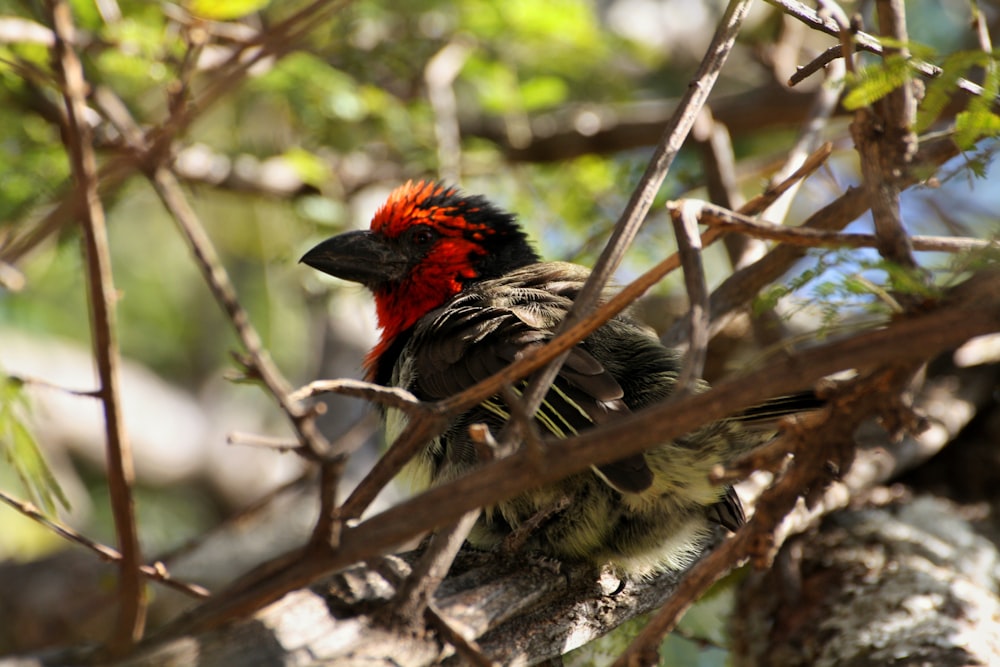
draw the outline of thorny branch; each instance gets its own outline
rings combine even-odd
[[[106,456],[111,507],[121,556],[118,584],[118,618],[105,647],[111,656],[119,656],[127,652],[142,635],[145,622],[146,594],[140,571],[142,559],[137,530],[132,492],[134,473],[131,451],[121,414],[119,364],[120,360],[116,332],[115,305],[116,300],[104,214],[98,190],[98,173],[90,129],[85,119],[87,86],[80,61],[74,50],[75,29],[69,4],[63,0],[54,0],[47,5],[55,35],[56,65],[62,80],[62,92],[66,108],[66,144],[70,155],[75,187],[73,197],[80,209],[87,268],[87,281],[94,349],[100,382],[99,391],[104,410],[106,437]]]

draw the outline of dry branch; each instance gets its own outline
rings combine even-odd
[[[713,292],[711,298],[711,321],[713,334],[728,324],[736,314],[742,311],[766,285],[778,279],[797,261],[805,255],[805,248],[786,245],[777,247],[752,265],[736,271],[723,281]],[[870,207],[870,199],[865,188],[850,187],[844,194],[811,215],[800,225],[798,229],[840,230],[862,215]],[[921,147],[912,161],[915,170],[918,165],[939,166],[958,153],[958,149],[949,138],[933,140]],[[680,347],[684,344],[683,333],[685,324],[682,318],[661,337],[661,341],[667,346]],[[910,173],[901,183],[907,187],[920,181]]]
[[[684,200],[676,202],[668,202],[667,207],[673,218],[681,217],[683,207],[687,204],[696,204],[698,222],[711,227],[718,227],[733,232],[743,233],[756,238],[776,241],[787,244],[808,247],[852,248],[877,247],[879,243],[877,236],[870,234],[836,232],[805,227],[791,227],[742,215],[719,206],[693,200]],[[972,238],[929,236],[914,236],[909,238],[914,250],[957,253],[994,248],[1000,249],[1000,242]]]
[[[119,602],[118,619],[106,646],[111,655],[123,655],[142,636],[145,620],[146,595],[141,573],[142,557],[138,537],[132,493],[134,471],[130,447],[121,413],[119,364],[120,353],[117,341],[115,306],[117,298],[113,280],[105,219],[98,187],[98,173],[91,132],[86,120],[86,83],[80,61],[74,49],[75,29],[69,4],[62,0],[53,0],[47,7],[55,37],[54,47],[66,111],[66,146],[70,155],[75,187],[72,197],[78,203],[83,233],[87,270],[87,281],[94,351],[100,380],[99,392],[104,411],[106,435],[106,455],[110,499],[120,553],[118,588]]]
[[[21,501],[0,490],[0,500],[23,515],[37,522],[61,537],[94,552],[103,560],[121,565],[123,557],[119,551],[91,539],[71,528],[45,515],[32,503]],[[209,591],[203,587],[174,579],[162,563],[158,562],[153,565],[141,565],[139,569],[143,576],[169,587],[196,598],[205,598],[209,596]]]
[[[679,255],[681,259],[689,305],[689,348],[674,388],[675,393],[680,394],[693,388],[696,381],[702,379],[709,340],[708,306],[709,296],[701,253],[702,249],[698,226],[697,214],[692,202],[678,206],[677,214],[672,219]]]
[[[575,299],[572,307],[557,330],[556,334],[564,333],[583,321],[597,319],[598,314],[592,311],[599,301],[605,286],[637,234],[673,162],[702,109],[731,51],[751,4],[750,0],[730,0],[717,26],[711,42],[701,63],[645,170],[615,226],[591,273]],[[562,352],[540,372],[533,376],[524,393],[524,403],[529,414],[535,413],[559,371],[569,350]]]

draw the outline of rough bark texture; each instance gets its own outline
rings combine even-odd
[[[896,507],[847,511],[831,516],[815,535],[787,542],[772,570],[748,577],[741,590],[734,620],[735,660],[740,667],[791,667],[800,666],[820,667],[1000,665],[1000,597],[996,594],[1000,573],[1000,559],[996,545],[975,532],[958,507],[942,500],[923,496]]]
[[[133,655],[124,661],[109,663],[117,667],[218,666],[260,667],[277,665],[402,666],[469,663],[428,619],[426,623],[393,615],[393,598],[398,583],[408,576],[417,551],[346,570],[308,588],[295,591],[247,619],[211,631],[179,637],[152,637]],[[586,566],[566,566],[547,561],[533,563],[521,556],[508,563],[478,552],[462,551],[451,575],[437,591],[432,609],[454,633],[478,645],[480,652],[501,665],[523,665],[554,657],[590,641],[631,618],[657,607],[673,592],[680,575],[674,572],[645,582],[624,582]],[[3,667],[49,666],[79,664],[80,652],[55,652],[23,658],[21,662],[0,662]]]

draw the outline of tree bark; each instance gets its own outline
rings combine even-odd
[[[842,512],[829,517],[816,535],[788,541],[771,570],[750,575],[741,587],[734,619],[735,664],[741,667],[814,667],[921,666],[1000,665],[1000,597],[996,594],[1000,571],[1000,555],[995,544],[977,534],[958,506],[926,495],[895,506]]]

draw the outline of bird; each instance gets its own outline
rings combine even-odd
[[[541,260],[515,216],[480,195],[471,195],[439,181],[409,181],[393,190],[371,220],[370,229],[345,232],[317,244],[299,261],[326,274],[363,285],[373,293],[380,337],[363,362],[367,381],[405,389],[424,402],[445,399],[496,373],[524,353],[551,340],[591,272],[578,264]],[[732,486],[718,486],[709,481],[709,472],[761,444],[763,436],[733,420],[721,420],[616,461],[591,468],[484,508],[466,540],[476,549],[497,551],[518,535],[519,547],[558,560],[591,562],[627,577],[644,578],[685,568],[702,553],[718,526],[735,531],[746,521],[742,505]],[[625,312],[614,317],[573,347],[532,420],[541,435],[564,439],[596,425],[607,423],[668,398],[675,387],[682,362],[679,353],[662,345],[654,332]],[[502,432],[512,412],[503,395],[493,396],[460,415],[408,463],[408,475],[418,489],[459,478],[482,463],[483,453],[469,427],[483,423],[494,436]],[[407,417],[400,409],[378,407],[389,443],[404,429]],[[515,395],[526,387],[523,381],[513,388]]]

